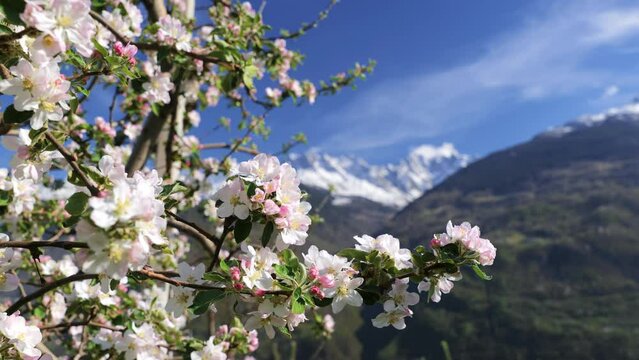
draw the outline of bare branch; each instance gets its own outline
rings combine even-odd
[[[17,300],[14,304],[9,307],[6,312],[9,316],[17,311],[24,305],[32,301],[41,297],[50,291],[73,282],[93,279],[97,279],[99,275],[93,274],[76,274],[71,276],[57,280],[47,284],[41,288],[34,292]]]
[[[218,149],[229,149],[233,148],[234,145],[226,143],[210,143],[208,144],[203,144],[199,146],[200,151],[201,150]],[[234,149],[237,151],[255,155],[259,154],[259,151],[255,149],[250,148],[241,146],[238,146]]]
[[[0,242],[0,248],[21,248],[25,249],[34,250],[41,247],[48,247],[59,248],[68,250],[78,248],[88,248],[88,244],[83,242],[65,241],[8,241],[6,242]]]
[[[72,168],[76,174],[82,181],[86,186],[90,192],[92,196],[97,196],[100,192],[98,188],[92,180],[86,174],[80,167],[77,162],[77,158],[73,155],[57,140],[53,134],[48,131],[45,132],[45,136],[49,142],[53,144],[66,160]]]

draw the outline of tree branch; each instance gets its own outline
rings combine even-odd
[[[333,8],[340,0],[331,0],[328,6],[324,10],[320,12],[317,18],[312,22],[302,26],[301,28],[294,32],[289,34],[276,37],[267,38],[267,40],[273,41],[279,39],[291,39],[299,37],[303,35],[308,31],[318,27],[319,23],[327,18],[330,12]]]
[[[229,149],[233,148],[234,145],[226,143],[210,143],[208,144],[203,144],[199,146],[200,151],[201,150],[218,149]],[[251,148],[239,146],[234,149],[237,151],[255,155],[259,154],[259,151]]]
[[[176,229],[187,233],[196,239],[202,246],[207,253],[211,256],[213,256],[215,252],[215,248],[208,237],[201,233],[199,231],[188,224],[179,221],[174,219],[169,218],[167,221],[167,225]]]
[[[100,192],[98,188],[94,183],[84,172],[80,167],[77,162],[77,158],[66,149],[49,131],[45,131],[45,136],[49,142],[53,144],[66,160],[72,168],[76,174],[82,181],[86,186],[90,192],[92,196],[98,196]]]
[[[14,304],[9,307],[6,312],[9,316],[17,311],[24,305],[44,295],[48,292],[65,285],[76,281],[80,281],[92,279],[98,279],[98,275],[94,274],[76,274],[71,276],[57,280],[47,284],[41,288],[34,292],[17,300]]]
[[[68,250],[76,248],[88,248],[87,243],[70,241],[9,241],[7,242],[0,242],[0,248],[20,248],[32,250],[42,247],[48,247],[59,248]]]
[[[101,15],[94,11],[91,11],[90,15],[98,22],[113,34],[117,40],[125,44],[129,43],[135,45],[138,49],[143,50],[157,51],[161,49],[168,49],[169,52],[173,54],[182,54],[195,59],[201,60],[205,63],[212,63],[220,65],[232,70],[238,70],[242,68],[236,64],[211,56],[190,51],[181,51],[174,47],[169,47],[163,46],[158,43],[136,42],[132,41],[121,34],[106,21]]]
[[[0,43],[5,43],[17,40],[24,36],[31,35],[37,33],[37,29],[29,27],[26,28],[16,33],[15,33],[3,35],[0,35]]]

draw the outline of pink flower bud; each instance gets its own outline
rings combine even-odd
[[[334,287],[335,283],[333,277],[329,275],[323,275],[318,278],[321,285],[325,288],[330,288]]]
[[[439,240],[440,239],[434,238],[430,241],[430,246],[433,248],[442,246],[441,245],[441,241]]]
[[[319,273],[318,269],[314,266],[312,266],[309,270],[308,274],[310,279],[312,280],[316,279],[319,275]]]
[[[119,56],[123,56],[124,48],[123,44],[119,41],[117,41],[113,46],[115,53]]]
[[[223,325],[219,327],[216,332],[216,336],[221,337],[227,334],[229,331],[228,325]]]
[[[264,290],[260,289],[256,289],[254,292],[255,295],[259,297],[261,297],[265,295],[267,293]]]
[[[240,270],[238,267],[233,267],[229,269],[229,270],[231,277],[231,278],[234,282],[238,282],[241,279]]]
[[[233,284],[233,286],[236,290],[240,291],[241,290],[245,287],[244,286],[242,283],[237,282]]]
[[[324,298],[324,294],[322,290],[317,286],[312,286],[310,290],[310,293],[314,296],[321,300],[322,299]]]

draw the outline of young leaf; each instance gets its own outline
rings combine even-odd
[[[74,216],[81,216],[87,208],[89,197],[88,195],[82,192],[75,192],[68,200],[65,209],[68,213]]]
[[[350,260],[354,260],[353,259],[361,261],[366,261],[367,252],[351,248],[347,248],[349,249],[344,249],[338,252],[337,255],[340,256],[344,257]]]
[[[492,278],[492,276],[488,275],[476,264],[475,263],[472,267],[473,270],[478,277],[483,280],[491,280]]]
[[[207,311],[210,305],[222,299],[226,296],[226,292],[221,289],[213,289],[211,290],[199,291],[194,298],[193,303],[190,307],[194,313],[194,314],[198,315],[202,314]]]
[[[225,276],[219,273],[213,272],[208,272],[210,273],[206,273],[203,275],[203,279],[206,280],[214,282],[224,282],[228,279]]]
[[[293,296],[291,302],[291,312],[295,314],[302,314],[305,312],[306,308],[306,304],[301,294],[301,290],[302,289],[298,288],[294,291]]]

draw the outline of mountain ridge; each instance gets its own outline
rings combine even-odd
[[[440,146],[422,145],[412,149],[406,157],[394,163],[380,165],[370,164],[362,158],[351,156],[335,156],[313,149],[302,154],[294,153],[289,155],[290,161],[297,171],[303,185],[317,189],[330,190],[333,195],[333,205],[348,204],[355,197],[364,198],[399,210],[406,205],[459,169],[464,167],[470,162],[470,156],[461,153],[450,143],[444,143]]]

